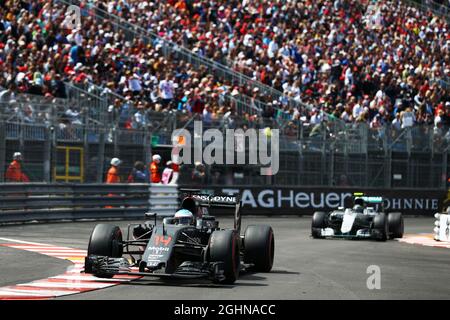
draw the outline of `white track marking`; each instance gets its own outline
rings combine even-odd
[[[73,257],[79,259],[81,254],[84,259],[85,254],[75,253],[77,252],[70,253],[66,252],[68,253],[55,252],[51,253],[47,252],[43,252],[33,251],[34,252],[46,255],[52,256],[63,259]]]
[[[404,238],[398,239],[396,239],[400,242],[404,243],[420,245],[433,247],[444,248],[450,248],[450,243],[448,242],[443,242],[434,240],[432,234],[419,234],[415,235],[411,234],[412,235],[405,235]]]
[[[4,291],[6,295],[8,294],[15,293],[13,294],[18,295],[20,294],[24,296],[58,296],[77,293],[80,291],[76,290],[72,291],[64,290],[54,290],[32,289],[22,289],[18,288],[14,287],[16,288],[8,288],[0,290],[0,292]]]
[[[87,252],[87,250],[80,249],[76,249],[60,246],[52,246],[46,245],[48,246],[43,246],[35,245],[31,244],[32,248],[38,249],[41,250],[58,251],[59,250],[71,250],[78,251]],[[22,245],[24,244],[18,245],[14,244],[10,244],[9,246],[17,248],[30,248],[30,244]]]
[[[53,247],[50,245],[41,243],[25,241],[21,240],[14,239],[8,238],[0,238],[1,241],[5,241],[19,243],[27,244],[32,245],[48,247]]]
[[[21,248],[14,246],[8,246],[12,248],[26,250],[41,253],[46,253],[50,254],[61,253],[61,254],[68,253],[86,254],[88,252],[86,251],[78,250],[62,249],[58,249],[52,250],[48,249],[30,248]]]
[[[52,277],[48,278],[50,279],[59,279],[75,281],[88,281],[109,282],[125,282],[129,281],[128,279],[112,278],[99,278],[92,276],[88,275],[84,276],[78,275],[60,275]]]
[[[80,282],[74,281],[65,281],[61,282],[51,281],[43,281],[39,280],[35,282],[21,284],[17,285],[18,287],[25,286],[29,287],[50,288],[58,288],[79,289],[99,289],[111,286],[115,284],[107,283]]]
[[[72,263],[64,274],[54,276],[47,279],[36,280],[32,282],[19,284],[14,286],[0,287],[0,300],[5,299],[44,299],[73,294],[114,286],[122,282],[128,282],[140,278],[139,276],[117,276],[111,279],[97,278],[91,275],[86,275],[81,273],[84,268],[84,259],[87,254],[86,250],[77,249],[40,243],[7,238],[0,238],[0,241],[7,241],[7,243],[0,244],[6,247],[37,253],[69,261]]]
[[[35,293],[31,292],[27,293],[23,291],[25,290],[20,290],[19,292],[6,289],[2,289],[1,291],[0,289],[0,299],[3,297],[8,298],[15,297],[20,298],[22,297],[23,298],[31,296],[40,297],[46,297],[51,296],[51,297],[55,296],[53,294],[47,295],[45,295],[41,293]]]

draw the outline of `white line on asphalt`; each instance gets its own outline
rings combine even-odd
[[[90,281],[110,282],[128,282],[131,280],[129,279],[124,279],[110,278],[112,279],[104,278],[99,278],[92,276],[86,276],[68,275],[57,275],[59,276],[50,277],[50,279],[57,279],[72,280],[77,281],[75,280]]]
[[[0,238],[0,240],[5,241],[19,243],[35,245],[47,247],[49,247],[49,245],[41,243],[32,242],[15,239],[7,238]]]
[[[40,281],[36,282],[35,282],[20,284],[16,286],[27,286],[47,288],[66,288],[70,289],[75,288],[83,289],[81,288],[92,289],[96,289],[108,287],[116,284],[114,283],[96,283],[88,282],[84,283],[78,282],[73,282],[69,281],[65,282]]]

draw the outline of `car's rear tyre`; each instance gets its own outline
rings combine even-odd
[[[388,223],[387,218],[385,213],[380,213],[380,214],[374,217],[373,224],[373,230],[374,228],[376,232],[375,239],[379,241],[386,241],[388,237]]]
[[[244,235],[244,262],[246,263],[253,264],[255,271],[264,272],[268,272],[272,269],[274,258],[274,236],[272,228],[266,225],[251,225],[246,228]]]
[[[91,234],[88,247],[88,255],[105,256],[109,257],[118,258],[122,257],[123,250],[122,243],[122,234],[121,230],[118,226],[114,226],[109,224],[97,224]],[[95,273],[94,275],[98,277],[111,278],[114,274],[104,273]]]
[[[389,239],[400,238],[402,238],[404,233],[404,221],[401,213],[399,212],[392,212],[388,214],[388,219]]]
[[[234,230],[219,230],[214,232],[213,232],[209,240],[208,251],[208,258],[209,262],[223,262],[225,280],[220,281],[215,281],[220,283],[231,284],[238,280],[240,264],[240,257],[239,236]]]
[[[321,234],[321,230],[326,227],[326,216],[327,216],[326,212],[314,212],[312,219],[311,230],[311,236],[316,239],[324,238]]]

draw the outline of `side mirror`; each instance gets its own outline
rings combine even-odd
[[[145,217],[156,217],[157,215],[157,213],[153,212],[147,212],[146,214],[145,212]]]
[[[155,212],[147,212],[146,214],[145,212],[145,217],[148,218],[154,218],[154,224],[156,227],[157,213]]]

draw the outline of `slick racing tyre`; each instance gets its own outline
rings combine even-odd
[[[373,228],[375,232],[375,236],[376,240],[381,241],[386,241],[388,237],[388,223],[387,218],[385,213],[380,213],[380,214],[374,217],[373,224]]]
[[[326,213],[324,212],[315,212],[313,215],[312,219],[311,230],[311,236],[316,239],[323,238],[324,238],[321,234],[321,229],[326,228]]]
[[[244,235],[244,262],[246,263],[253,264],[255,271],[264,272],[268,272],[272,269],[274,257],[274,236],[272,228],[266,225],[251,225],[246,228]]]
[[[403,238],[404,228],[404,221],[401,213],[399,212],[392,212],[388,214],[388,219],[389,239],[399,238]]]
[[[225,279],[220,281],[216,280],[214,281],[227,284],[231,284],[238,280],[240,264],[240,256],[239,237],[234,230],[219,230],[212,233],[209,240],[208,251],[208,258],[209,262],[222,262],[223,266]]]
[[[97,224],[91,234],[88,247],[88,256],[92,255],[101,256],[105,256],[109,257],[118,258],[122,257],[123,250],[122,243],[122,233],[119,227],[107,224]],[[110,278],[114,275],[105,273],[97,273],[96,276],[101,277]]]

